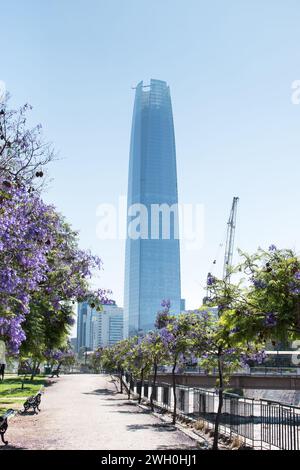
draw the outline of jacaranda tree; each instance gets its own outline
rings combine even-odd
[[[17,111],[9,110],[6,101],[0,105],[0,339],[5,341],[9,354],[20,354],[30,357],[36,362],[42,359],[44,351],[63,347],[73,322],[71,302],[86,300],[99,311],[103,303],[110,303],[108,297],[110,293],[103,290],[91,292],[88,282],[94,269],[101,269],[101,259],[79,248],[77,233],[71,229],[69,225],[53,206],[44,203],[41,197],[40,186],[36,181],[43,179],[44,173],[41,169],[54,157],[52,146],[44,142],[41,132],[41,125],[29,129],[26,122],[26,113],[31,107],[26,105]]]

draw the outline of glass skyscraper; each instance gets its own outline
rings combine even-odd
[[[124,310],[124,337],[130,336],[144,332],[153,328],[157,312],[161,309],[161,301],[168,298],[171,303],[171,313],[180,313],[180,257],[179,238],[177,234],[178,224],[178,215],[176,208],[178,200],[175,140],[171,99],[169,87],[166,82],[152,79],[150,85],[144,86],[142,81],[136,87],[131,136],[128,187],[128,210],[127,227],[130,233],[126,242],[125,277]],[[137,238],[132,236],[130,227],[135,219],[137,205],[143,205],[147,210],[147,219],[141,230],[141,237]],[[169,214],[169,232],[164,230],[164,217],[159,209],[166,209]],[[152,207],[155,213],[157,217],[151,215]]]
[[[99,347],[103,347],[110,346],[123,339],[123,309],[114,304],[108,305],[103,305],[101,313],[89,306],[88,302],[83,302],[78,304],[77,325],[77,352],[81,349],[95,350]]]

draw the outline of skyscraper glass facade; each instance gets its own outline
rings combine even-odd
[[[78,303],[77,328],[77,352],[81,349],[95,350],[99,347],[103,347],[110,346],[123,339],[123,308],[118,307],[116,304],[107,305],[103,305],[100,313],[97,310],[90,307],[87,302]]]
[[[176,208],[178,202],[175,139],[170,91],[166,82],[158,80],[151,80],[150,85],[144,86],[142,81],[136,87],[131,136],[128,188],[128,209],[134,205],[141,204],[147,209],[147,226],[139,238],[135,239],[131,236],[127,236],[126,247],[124,311],[124,337],[141,333],[153,328],[156,314],[161,308],[161,299],[170,299],[172,313],[180,313],[180,259],[179,240],[177,235],[178,221],[178,215]],[[162,213],[156,219],[151,215],[152,207],[175,208],[169,211],[170,219],[169,234],[164,232]],[[128,229],[134,217],[129,215],[127,221]],[[157,233],[157,219],[159,223]]]

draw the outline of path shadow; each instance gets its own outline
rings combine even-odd
[[[172,432],[177,431],[176,427],[170,424],[166,423],[166,424],[155,423],[153,424],[139,424],[127,425],[127,429],[130,431],[136,431],[151,430],[151,429],[157,432]]]
[[[108,389],[97,389],[91,392],[83,392],[83,394],[88,395],[116,395],[116,392]]]
[[[123,405],[116,405],[121,407],[122,406],[131,406],[131,409],[129,410],[124,410],[118,409],[111,412],[117,413],[130,414],[146,415],[150,414],[152,414],[151,410],[146,410],[139,408],[134,405],[132,405],[124,403]],[[133,409],[134,408],[136,409]]]
[[[108,398],[105,400],[109,401],[113,401],[118,402],[116,401],[121,401],[125,402],[126,400],[128,403],[128,399],[125,397],[119,396],[117,396],[121,394],[119,393],[117,393],[113,392],[113,395],[117,398]]]
[[[15,446],[11,444],[7,444],[9,445],[3,445],[1,446],[0,444],[0,453],[1,451],[12,450],[27,450],[27,448],[25,447],[19,446]]]
[[[139,412],[136,410],[130,411],[132,410],[113,410],[110,412],[114,413],[131,414],[136,414],[134,415],[138,414],[141,415],[146,414],[148,413]]]
[[[48,377],[48,378],[44,385],[45,387],[49,387],[57,383],[58,381],[57,379],[53,380],[55,379],[52,379],[52,377]]]
[[[171,446],[166,445],[162,445],[157,447],[157,450],[188,450],[199,451],[204,450],[196,446],[191,445],[191,446],[179,444],[177,445],[169,445]]]
[[[25,411],[24,410],[20,410],[18,414],[20,416],[38,416],[39,413],[35,413],[33,410],[29,410]]]
[[[115,402],[115,406],[120,407],[126,406],[131,407],[136,407],[136,405],[132,403],[124,402],[118,403],[118,401],[113,399],[107,399]],[[110,403],[106,404],[104,403],[100,406],[110,406],[110,407],[114,405]]]

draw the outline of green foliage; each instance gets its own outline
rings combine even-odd
[[[93,352],[93,353],[90,357],[90,366],[92,370],[96,373],[99,373],[103,366],[103,358],[104,352],[103,348],[98,348],[97,350]]]
[[[224,310],[220,323],[227,331],[235,331],[232,340],[240,344],[251,341],[263,343],[270,342],[279,342],[284,344],[300,338],[300,260],[292,250],[278,250],[272,246],[269,251],[260,249],[252,255],[241,252],[242,261],[235,270],[244,276],[238,286],[230,286],[234,293],[229,300],[230,308]],[[220,289],[220,284],[224,281],[217,281],[212,289],[215,291]]]
[[[42,386],[46,384],[46,379],[40,376],[36,378],[34,382],[28,379],[23,381],[22,379],[16,376],[9,376],[4,379],[4,382],[0,381],[0,414],[5,412],[10,408],[16,409],[20,409],[25,399],[26,398],[37,393]]]

